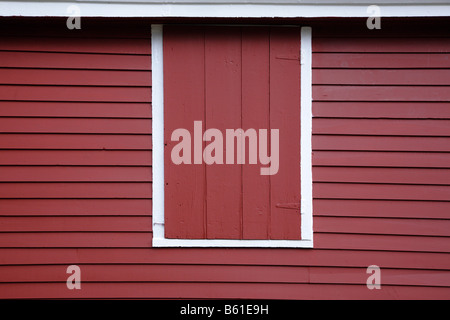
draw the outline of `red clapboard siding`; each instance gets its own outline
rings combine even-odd
[[[450,44],[442,38],[433,37],[423,38],[385,38],[368,37],[354,38],[350,37],[346,38],[322,38],[318,37],[314,39],[312,51],[315,52],[347,52],[351,53],[364,52],[381,52],[424,53],[450,53]],[[418,45],[418,41],[420,41],[420,45]]]
[[[0,160],[0,246],[6,248],[56,248],[149,247],[151,243],[151,174],[151,72],[150,39],[104,38],[83,37],[74,38],[70,37],[2,37],[0,54],[1,79],[0,92],[1,99],[0,112]],[[116,149],[124,151],[111,151],[106,149]]]
[[[411,270],[383,269],[383,282],[386,285],[412,285],[419,286],[423,285],[425,286],[430,285],[448,287],[448,280],[441,281],[446,277],[447,271],[433,271],[425,270],[421,271]],[[310,273],[310,281],[313,283],[332,283],[355,284],[364,284],[367,280],[365,273],[367,269],[361,269],[359,273],[360,277],[355,277],[356,270],[347,268],[343,268],[337,271],[331,268],[313,268]],[[331,278],[336,275],[336,280],[332,282]],[[413,280],[415,277],[417,281]]]
[[[50,166],[29,166],[25,167],[19,166],[0,166],[0,182],[76,182],[97,182],[101,181],[124,182],[142,182],[144,181],[151,182],[152,176],[151,167],[108,167],[86,166],[60,166],[56,167]]]
[[[150,89],[143,87],[127,87],[123,86],[119,87],[93,87],[88,90],[84,87],[70,86],[60,86],[56,87],[50,86],[0,85],[0,100],[45,101],[66,101],[109,102],[151,102],[151,98]]]
[[[92,149],[103,150],[151,150],[151,135],[110,134],[45,134],[37,133],[35,134],[0,134],[0,148],[5,149],[68,149],[88,150]]]
[[[320,267],[291,267],[269,266],[255,272],[254,266],[231,266],[227,267],[206,265],[127,265],[123,266],[113,265],[83,265],[83,277],[87,283],[96,281],[111,282],[188,282],[192,281],[199,282],[237,282],[258,283],[262,282],[275,283],[313,283],[318,284],[323,283],[366,284],[366,269],[342,268],[336,273],[332,268]],[[62,282],[66,280],[65,274],[66,266],[6,266],[0,267],[0,283],[21,282]],[[431,270],[407,270],[385,269],[383,276],[385,285],[398,285],[407,284],[422,285],[449,286],[449,281],[440,282],[441,277],[445,275],[445,271]]]
[[[152,199],[0,199],[0,216],[82,216],[86,215],[97,216],[111,215],[126,216],[132,215],[137,216],[151,216]]]
[[[450,63],[447,35],[443,28],[423,28],[424,24],[425,19],[421,23],[393,28],[384,20],[382,33],[341,25],[313,27],[313,81],[318,92],[328,96],[313,100],[314,249],[214,248],[151,248],[151,92],[150,43],[149,28],[135,28],[124,22],[114,26],[85,28],[90,21],[86,21],[81,34],[68,33],[48,23],[44,26],[1,28],[0,48],[0,83],[15,89],[35,87],[33,92],[13,96],[12,90],[2,91],[10,100],[0,102],[0,140],[0,298],[126,298],[323,299],[450,299],[450,253],[448,227],[450,207],[448,175],[450,156],[447,122],[450,118],[447,73]],[[266,127],[267,118],[257,111],[269,108],[270,75],[266,69],[258,67],[258,62],[284,60],[255,53],[265,51],[267,43],[249,41],[267,37],[266,28],[242,29],[242,90],[248,94],[242,96],[242,127]],[[270,178],[259,175],[259,166],[243,166],[242,175],[249,178],[249,183],[243,185],[243,208],[258,208],[260,215],[244,214],[243,219],[256,225],[269,218],[269,203],[250,196],[256,187],[268,201]],[[194,63],[204,51],[196,51],[185,42],[179,57],[197,77],[180,74],[179,93],[192,92],[190,104],[203,104],[202,66]],[[366,287],[367,267],[374,264],[381,267],[382,290],[370,290]],[[68,290],[66,268],[73,264],[81,266],[82,290]],[[205,178],[203,165],[193,165],[186,181]],[[243,236],[250,238],[265,235],[266,231],[243,228]],[[186,41],[186,32],[163,34]],[[185,196],[192,197],[204,190],[198,186]],[[194,110],[187,108],[179,116],[178,121]],[[65,88],[72,92],[72,96],[59,92]],[[16,101],[25,97],[43,99]],[[164,64],[169,71],[175,65]]]
[[[396,152],[400,151],[417,152],[450,152],[450,137],[427,137],[379,136],[337,135],[339,134],[333,135],[314,135],[312,139],[312,146],[314,150],[359,151],[391,151]]]
[[[448,120],[450,115],[447,103],[450,98],[448,71],[450,64],[448,41],[444,38],[415,38],[405,33],[406,37],[388,38],[383,36],[355,38],[351,36],[334,37],[324,30],[325,36],[313,38],[313,179],[315,248],[331,250],[339,248],[356,255],[365,250],[381,250],[385,252],[414,251],[424,259],[432,252],[443,252],[445,261],[449,259],[448,224],[449,220],[450,178],[447,174],[449,155]],[[409,270],[401,270],[406,279]],[[448,267],[441,276],[448,277]]]
[[[372,152],[368,151],[319,151],[314,153],[313,157],[315,166],[346,166],[350,167],[354,166],[363,167],[390,167],[413,168],[450,168],[450,153],[438,153],[416,152],[390,152],[376,151]]]
[[[422,299],[434,300],[439,299],[447,299],[450,289],[443,287],[430,287],[386,286],[384,290],[368,290],[365,285],[345,285],[339,286],[339,292],[336,291],[336,284],[274,284],[268,285],[264,283],[213,283],[175,283],[167,282],[157,283],[131,282],[129,283],[86,283],[81,290],[68,290],[64,283],[38,283],[29,288],[29,284],[22,283],[6,284],[0,284],[0,297],[25,298],[36,298],[41,296],[44,291],[50,296],[56,296],[69,299],[104,298],[133,298],[178,299],[182,298],[195,299],[201,299],[206,292],[215,297],[223,299],[263,299],[268,296],[275,296],[281,299],[344,299],[375,299]]]
[[[0,36],[25,38],[60,37],[66,37],[70,39],[75,38],[91,38],[124,39],[149,39],[149,30],[141,26],[145,25],[149,25],[145,22],[136,20],[132,21],[119,19],[115,20],[113,24],[108,21],[101,22],[95,19],[87,19],[82,23],[85,28],[74,30],[66,28],[55,28],[55,22],[48,20],[45,24],[41,24],[37,27],[35,21],[25,19],[20,21],[20,27],[17,26],[18,20],[12,19],[3,23],[4,26],[9,28],[3,28],[0,32]],[[58,25],[62,24],[59,21]]]
[[[224,267],[220,265],[213,266],[209,265],[152,265],[148,266],[142,265],[111,266],[105,265],[86,265],[83,269],[83,276],[87,282],[94,281],[106,281],[110,282],[123,281],[168,282],[185,282],[189,281],[204,282],[242,282],[255,283],[266,281],[271,282],[294,283],[303,283],[307,282],[308,270],[304,267],[293,268],[285,267],[269,266],[256,272],[252,266],[236,266]],[[14,268],[22,270],[22,272],[31,271],[30,266],[16,267],[4,266],[0,268],[0,282],[34,282],[38,281],[59,282],[65,280],[64,271],[66,266],[55,266],[49,267],[41,266],[37,266],[33,276],[27,275],[19,276]],[[103,267],[103,275],[98,274]],[[279,272],[281,268],[284,272]],[[267,279],[263,278],[267,275]]]
[[[320,233],[325,233],[329,232],[355,234],[370,234],[393,235],[408,235],[431,236],[437,236],[450,237],[450,220],[446,220],[406,219],[397,219],[393,218],[389,219],[377,218],[349,217],[315,217],[314,220],[315,226],[315,230]]]
[[[443,186],[437,185],[403,185],[381,184],[372,184],[368,183],[364,184],[358,183],[329,183],[315,182],[315,191],[314,198],[321,198],[366,199],[393,200],[421,200],[444,201],[448,201],[449,199],[450,186],[448,185]]]
[[[271,250],[269,255],[267,250],[258,248],[246,249],[230,249],[226,251],[233,254],[224,255],[222,250],[215,248],[173,248],[169,250],[150,250],[146,248],[44,248],[37,249],[22,248],[0,248],[0,265],[30,265],[63,264],[67,265],[72,263],[84,265],[89,264],[143,264],[147,265],[160,264],[176,264],[185,265],[189,264],[222,265],[227,266],[232,265],[267,266],[311,266],[334,267],[366,267],[376,261],[381,268],[443,270],[448,270],[449,265],[448,254],[432,252],[427,252],[427,259],[423,261],[423,252],[399,251],[362,251],[352,254],[344,250],[323,249],[319,250],[304,250],[300,256],[297,249]]]
[[[313,83],[317,84],[326,85],[345,85],[349,84],[372,85],[450,85],[450,73],[447,69],[411,70],[402,70],[400,73],[399,70],[392,70],[368,69],[364,70],[344,69],[337,69],[330,73],[329,70],[323,69],[318,69],[314,71]]]
[[[319,119],[313,119],[313,134],[332,134],[363,135],[383,135],[406,136],[450,136],[450,120],[440,120],[436,119],[430,120],[422,119],[418,120],[400,119]]]
[[[9,118],[0,118],[0,133],[98,133],[121,134],[125,133],[136,134],[151,134],[151,119],[79,119],[55,118],[51,119],[33,118]]]
[[[374,32],[369,30],[365,27],[366,19],[362,18],[359,22],[341,20],[339,24],[334,21],[325,22],[314,26],[315,38],[338,38],[351,39],[367,37],[386,39],[410,38],[408,39],[425,38],[444,38],[448,37],[448,30],[442,27],[448,24],[447,18],[437,19],[422,19],[422,21],[414,21],[417,23],[411,23],[412,21],[401,20],[401,22],[395,19],[384,19],[383,28],[378,29]],[[363,27],[360,26],[362,22]]]
[[[430,53],[407,53],[409,54],[391,53],[387,54],[383,52],[379,53],[336,53],[314,53],[314,59],[312,59],[312,64],[313,68],[325,68],[348,69],[354,68],[359,69],[407,69],[448,68],[450,64],[450,59],[448,54]],[[385,46],[379,46],[383,49]]]
[[[101,118],[151,118],[151,103],[106,103],[98,102],[94,103],[80,102],[36,102],[0,101],[0,117],[62,117],[67,118],[71,117],[84,118],[90,118],[94,117]]]
[[[3,36],[0,45],[0,50],[5,51],[26,51],[49,52],[78,52],[101,53],[137,54],[150,54],[150,47],[151,43],[150,39],[138,39],[116,38],[97,38],[89,37],[85,38],[67,37],[13,37]]]
[[[319,233],[315,235],[315,247],[318,249],[332,249],[355,250],[375,250],[398,251],[436,252],[450,253],[450,247],[448,237],[426,236],[415,236],[397,235],[393,236],[389,235],[374,235],[331,233]]]
[[[108,70],[79,70],[29,69],[14,69],[2,69],[2,77],[0,80],[0,84],[29,85],[80,85],[84,86],[88,85],[99,86],[121,86],[125,85],[130,86],[151,86],[151,72],[146,71]]]
[[[412,184],[437,185],[450,185],[450,170],[439,168],[430,169],[408,168],[373,168],[347,167],[340,170],[330,166],[331,167],[315,167],[313,170],[313,175],[314,181],[321,182],[343,182],[348,183],[352,182],[359,183],[379,183]]]
[[[38,182],[40,183],[21,183],[9,182],[7,183],[0,183],[0,198],[13,198],[17,199],[24,198],[151,198],[151,191],[152,187],[151,183],[145,182],[133,182],[127,183],[123,182],[107,183],[68,183],[64,182],[52,183]]]
[[[379,119],[386,118],[409,119],[409,118],[424,119],[450,119],[450,108],[448,108],[448,103],[432,102],[357,102],[351,101],[347,102],[314,102],[312,112],[315,117],[342,118],[375,118]]]
[[[20,165],[65,166],[72,166],[70,165],[82,166],[149,166],[152,155],[151,151],[142,151],[138,150],[126,151],[96,150],[1,150],[0,165]]]
[[[0,51],[0,67],[5,68],[10,68],[63,69],[83,69],[106,70],[144,70],[149,71],[151,62],[150,55],[103,54],[81,53],[37,52],[24,52],[20,51],[16,52]]]
[[[448,219],[450,210],[450,202],[446,201],[425,201],[405,200],[401,201],[395,200],[372,200],[350,199],[314,199],[313,204],[317,215],[332,216],[342,216],[346,217],[351,216],[376,217],[387,218],[393,218],[397,217],[402,218]]]
[[[72,248],[85,247],[101,248],[106,247],[112,248],[129,247],[138,247],[149,248],[151,244],[151,235],[147,232],[101,232],[98,231],[94,232],[18,232],[0,233],[0,239],[1,247],[8,248],[24,247],[31,248],[48,248],[52,247],[59,248],[74,247]]]
[[[146,217],[123,216],[119,217],[106,216],[98,217],[87,216],[77,217],[53,217],[0,217],[0,232],[72,232],[147,232],[151,229],[151,217]]]
[[[410,101],[435,102],[450,101],[450,97],[448,95],[448,88],[439,86],[362,86],[356,86],[352,85],[346,86],[335,86],[313,85],[313,94],[314,100],[327,101]]]

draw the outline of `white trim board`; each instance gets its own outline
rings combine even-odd
[[[153,239],[164,238],[164,199],[165,195],[164,184],[164,100],[163,83],[164,79],[163,72],[163,52],[162,25],[152,25],[151,30],[151,39],[152,53],[151,57],[152,71],[152,157],[152,212],[153,234]]]
[[[164,127],[163,48],[163,25],[152,25],[152,144],[153,190],[152,199],[153,235],[153,247],[282,247],[313,248],[312,180],[312,165],[311,161],[312,151],[311,147],[312,129],[312,51],[311,43],[312,37],[311,27],[301,27],[301,104],[301,138],[300,142],[301,150],[301,240],[240,240],[214,239],[171,239],[165,238],[164,221]]]
[[[118,1],[113,3],[80,1],[68,1],[64,2],[54,1],[0,1],[0,16],[53,17],[66,17],[70,15],[67,11],[70,5],[75,5],[79,7],[81,17],[129,17],[172,18],[176,17],[185,18],[314,18],[337,17],[369,17],[367,10],[369,4],[355,2],[342,4],[336,3],[310,3],[304,3],[300,1],[296,3],[289,2],[280,4],[274,1],[257,3],[237,2],[232,3],[222,2],[167,2],[132,2]],[[381,17],[443,17],[450,16],[450,3],[443,3],[421,4],[404,2],[399,4],[398,1],[394,4],[383,3],[379,4]]]
[[[301,231],[302,239],[313,239],[313,221],[312,212],[313,200],[312,187],[313,183],[312,178],[312,31],[311,27],[301,27],[301,51],[300,55],[301,61],[301,100],[300,104],[301,112],[301,133],[300,137],[301,155],[301,213],[302,217],[301,224]]]

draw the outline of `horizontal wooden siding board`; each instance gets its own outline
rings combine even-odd
[[[32,101],[25,102],[21,101],[0,101],[0,117],[39,117],[74,118],[143,118],[147,119],[151,118],[151,103],[147,102],[141,103],[127,103],[115,102],[111,103],[97,102],[69,102],[47,101],[46,102]]]
[[[156,283],[135,282],[131,283],[110,283],[86,283],[82,290],[67,290],[65,283],[39,283],[30,287],[29,283],[0,284],[0,298],[37,298],[42,297],[44,292],[45,297],[57,297],[65,299],[74,299],[123,298],[146,299],[150,298],[169,299],[176,299],[183,298],[200,299],[205,297],[227,299],[263,299],[269,296],[275,296],[281,299],[376,299],[448,299],[450,289],[446,287],[435,288],[431,287],[387,286],[383,287],[384,290],[368,290],[366,285],[345,285],[337,286],[333,284],[276,284],[268,285],[264,283],[208,283],[172,283],[168,282]]]
[[[0,216],[57,216],[61,217],[70,216],[109,216],[113,215],[122,216],[151,216],[152,199],[0,199]]]
[[[30,68],[39,69],[43,68],[48,69],[82,69],[105,70],[150,70],[151,59],[150,55],[136,55],[114,54],[72,53],[46,52],[3,51],[0,51],[0,67],[5,68]]]
[[[138,54],[150,54],[151,39],[107,38],[100,38],[88,37],[84,38],[66,37],[44,37],[40,38],[36,37],[13,37],[3,36],[0,45],[0,50],[5,51],[26,51],[49,52],[78,52],[101,53]]]
[[[109,150],[1,150],[0,165],[21,166],[32,166],[36,165],[41,166],[112,166],[116,167],[123,166],[151,166],[152,151],[132,150],[115,151]]]
[[[268,266],[318,266],[341,267],[367,267],[375,262],[382,268],[395,268],[441,270],[450,270],[449,254],[432,252],[407,252],[372,250],[361,250],[356,253],[354,250],[338,250],[328,249],[304,250],[300,256],[297,249],[271,250],[260,248],[251,248],[229,249],[230,254],[224,255],[222,251],[215,248],[173,248],[169,250],[150,250],[146,248],[19,248],[0,248],[0,265],[35,265],[58,264],[143,264],[147,265],[158,264],[177,264],[233,265]]]
[[[3,118],[0,117],[0,133],[79,133],[124,134],[151,134],[152,124],[151,119],[81,119],[77,118],[73,119],[63,118],[11,118],[13,117]]]
[[[147,182],[104,182],[91,183],[87,182],[76,182],[72,183],[60,182],[47,183],[43,182],[23,183],[9,182],[7,183],[0,183],[0,198],[5,199],[10,199],[33,198],[40,199],[44,198],[48,199],[55,198],[65,198],[69,199],[74,198],[128,198],[137,199],[141,198],[148,199],[152,197],[152,184]]]
[[[124,167],[78,166],[59,166],[55,167],[51,166],[0,166],[0,182],[106,182],[152,182],[152,176],[151,167]]]
[[[151,135],[145,135],[115,134],[112,135],[106,134],[46,134],[36,133],[34,134],[0,134],[0,148],[5,149],[42,149],[65,150],[77,149],[78,150],[151,150]]]

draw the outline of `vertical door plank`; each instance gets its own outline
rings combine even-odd
[[[164,131],[165,145],[165,237],[170,238],[186,238],[193,239],[205,237],[205,164],[193,164],[194,158],[194,121],[204,121],[205,80],[204,75],[204,32],[203,28],[189,27],[184,28],[165,26],[164,31],[164,105],[165,127]],[[171,133],[178,128],[185,128],[191,133],[191,164],[183,164],[175,165],[171,159],[171,151],[178,141],[171,141]]]
[[[279,129],[279,169],[278,173],[270,176],[271,182],[271,221],[270,225],[271,239],[300,239],[301,235],[300,202],[300,60],[300,28],[272,28],[270,42],[270,123],[271,129]]]
[[[226,129],[234,129],[241,128],[241,31],[239,27],[219,28],[209,28],[205,30],[205,63],[206,97],[206,128],[217,128],[223,133],[223,153],[224,163],[226,159]],[[236,164],[236,156],[234,164],[218,164],[207,165],[206,172],[207,225],[207,239],[240,239],[242,235],[241,221],[242,213],[241,166]]]
[[[244,130],[255,129],[258,136],[259,129],[269,129],[269,47],[270,28],[260,27],[250,28],[242,28],[242,122]],[[250,141],[247,141],[246,150],[246,158],[243,167],[242,187],[243,189],[243,239],[268,239],[268,232],[270,213],[270,176],[260,174],[261,165],[258,154],[256,152],[257,160],[257,164],[249,164]]]

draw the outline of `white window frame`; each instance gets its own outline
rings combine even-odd
[[[301,137],[300,141],[301,153],[301,204],[300,208],[301,214],[301,240],[264,240],[200,239],[173,239],[165,238],[164,221],[164,136],[164,90],[163,85],[164,81],[163,74],[163,25],[153,24],[152,29],[152,137],[152,199],[153,247],[268,247],[313,248],[313,218],[312,195],[312,148],[311,144],[312,132],[312,33],[310,27],[301,27],[301,101],[300,105],[301,111]]]

